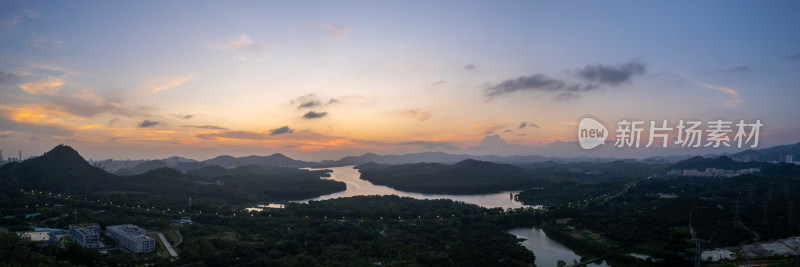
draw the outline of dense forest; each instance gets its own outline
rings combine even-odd
[[[361,178],[379,185],[385,185],[402,191],[441,194],[474,194],[491,193],[512,190],[520,190],[534,187],[537,181],[528,173],[518,167],[506,164],[499,164],[468,159],[452,165],[448,165],[436,163],[424,163],[397,165],[383,165],[372,163],[363,164],[356,167],[361,173]]]
[[[116,176],[89,165],[72,149],[62,145],[38,158],[0,167],[0,263],[11,265],[100,266],[154,264],[158,266],[192,264],[216,266],[246,265],[303,266],[385,265],[390,266],[531,266],[535,256],[505,230],[517,227],[540,227],[552,238],[590,259],[602,258],[616,265],[675,266],[689,265],[692,255],[689,227],[693,227],[704,248],[718,248],[800,235],[794,203],[800,203],[800,170],[796,164],[758,163],[756,174],[731,177],[691,177],[671,175],[669,170],[680,168],[719,168],[735,169],[757,166],[725,159],[691,158],[672,165],[626,161],[600,162],[543,162],[509,165],[467,160],[451,165],[424,163],[400,165],[365,164],[358,167],[364,179],[387,184],[401,190],[434,190],[438,193],[469,193],[520,189],[519,201],[549,206],[544,210],[526,208],[511,210],[493,209],[447,200],[420,200],[390,196],[359,196],[298,204],[286,203],[284,208],[266,208],[257,213],[243,210],[252,204],[307,198],[346,189],[344,183],[323,179],[330,171],[262,166],[245,166],[233,169],[211,166],[185,173],[164,167],[133,176]],[[181,255],[170,260],[162,246],[157,253],[136,255],[107,253],[82,248],[66,241],[50,246],[29,241],[9,232],[30,230],[32,226],[64,229],[73,222],[89,222],[107,225],[132,223],[152,231],[166,233]],[[628,253],[639,253],[651,256],[649,260],[636,259]],[[791,259],[767,258],[774,264],[789,263]],[[191,217],[193,224],[177,223],[183,217]]]
[[[118,253],[102,254],[96,250],[84,249],[69,242],[67,247],[37,245],[11,234],[4,234],[0,227],[0,257],[12,265],[28,265],[32,263],[42,263],[46,265],[127,265],[135,263],[153,262],[157,265],[177,265],[199,263],[210,266],[242,265],[247,266],[363,266],[378,263],[389,266],[532,266],[535,258],[532,252],[519,245],[517,238],[505,232],[507,228],[530,225],[535,221],[535,214],[508,214],[500,209],[487,209],[474,205],[454,202],[450,200],[420,200],[390,196],[361,196],[300,204],[288,203],[284,209],[268,209],[262,212],[249,212],[221,207],[217,211],[200,213],[194,208],[181,207],[186,211],[170,210],[164,206],[132,209],[128,206],[67,196],[34,193],[11,199],[0,200],[3,205],[28,206],[25,210],[43,212],[46,218],[52,216],[57,219],[42,221],[42,226],[62,228],[71,222],[73,216],[60,217],[68,208],[58,208],[45,204],[55,202],[78,209],[80,220],[108,225],[123,223],[133,223],[154,231],[168,232],[178,230],[184,238],[179,247],[180,259],[169,261],[155,255],[127,255]],[[21,216],[1,221],[12,230],[23,230],[19,226],[30,220]],[[173,220],[192,213],[193,224],[174,224]],[[3,209],[10,214],[16,210]]]
[[[228,169],[212,166],[185,174],[173,169],[161,168],[130,176],[119,176],[90,165],[72,148],[61,145],[39,157],[19,163],[9,163],[0,167],[0,193],[7,196],[19,195],[21,191],[40,190],[57,193],[75,194],[91,198],[156,200],[184,203],[190,196],[201,202],[206,201],[221,204],[240,204],[269,201],[280,201],[304,199],[345,190],[345,183],[322,179],[325,171],[311,171],[294,168],[246,166],[235,169]]]

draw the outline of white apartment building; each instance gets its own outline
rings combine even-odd
[[[122,248],[128,251],[135,253],[152,252],[155,248],[155,239],[146,236],[147,230],[131,224],[126,224],[124,225],[115,225],[106,227],[106,234],[118,244]]]
[[[100,228],[99,224],[79,224],[77,225],[69,225],[69,234],[72,240],[77,243],[83,247],[88,248],[98,248],[102,246],[99,240]]]

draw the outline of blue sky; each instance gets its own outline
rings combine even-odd
[[[571,156],[587,155],[573,144],[577,121],[588,115],[604,120],[609,128],[622,119],[661,120],[698,119],[763,120],[761,146],[795,143],[800,132],[795,106],[800,78],[800,1],[674,1],[666,2],[446,1],[323,1],[293,2],[249,1],[215,2],[193,1],[85,2],[3,1],[0,11],[0,149],[11,151],[22,149],[35,156],[60,143],[68,143],[91,158],[158,158],[177,154],[202,159],[221,154],[239,155],[281,153],[304,159],[326,159],[367,152],[404,153],[434,150],[457,153],[532,154]],[[610,149],[607,154],[620,157],[647,155],[651,152]],[[586,76],[588,70],[618,71],[624,77]],[[538,126],[518,128],[523,121]],[[694,153],[677,149],[671,153]]]

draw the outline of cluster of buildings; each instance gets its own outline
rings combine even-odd
[[[108,226],[105,233],[112,240],[123,250],[135,253],[139,253],[152,252],[155,248],[155,239],[147,236],[147,230],[131,224],[120,225]],[[69,225],[69,234],[73,241],[85,248],[99,248],[104,245],[100,240],[101,230],[99,224],[79,224],[79,225]]]
[[[103,248],[107,246],[100,240],[103,233],[122,251],[134,253],[146,253],[155,251],[156,247],[156,242],[154,238],[147,236],[147,230],[132,224],[115,225],[106,227],[105,232],[103,232],[98,224],[93,223],[91,224],[70,224],[68,230],[48,228],[37,228],[33,231],[16,232],[18,235],[25,237],[33,241],[45,244],[51,244],[62,240],[62,237],[68,235],[73,242],[85,248]]]
[[[796,163],[794,159],[794,155],[791,154],[781,153],[779,158],[779,162],[792,163]]]
[[[110,172],[114,173],[120,170],[133,168],[140,164],[147,162],[148,160],[117,160],[109,159],[96,161],[90,159],[88,162],[92,165]],[[158,160],[164,163],[167,167],[184,171],[199,169],[211,165],[211,163],[205,162],[199,162],[194,160],[177,157],[171,157],[169,158]]]
[[[689,169],[674,169],[670,170],[667,174],[672,175],[682,176],[705,177],[732,177],[747,174],[752,174],[760,172],[760,169],[756,168],[751,168],[735,170],[720,169],[714,168],[706,168],[705,170]]]
[[[22,150],[19,150],[18,156],[16,157],[12,157],[4,158],[3,155],[3,150],[0,150],[0,166],[2,166],[4,164],[14,162],[20,162],[24,160],[25,160],[22,155]],[[35,156],[31,156],[27,158],[30,159],[35,158]]]

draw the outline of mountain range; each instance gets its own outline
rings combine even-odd
[[[134,175],[160,168],[167,167],[185,171],[201,168],[210,165],[215,165],[230,169],[242,166],[252,165],[270,167],[289,167],[300,168],[305,167],[316,168],[340,166],[361,165],[371,162],[379,164],[392,165],[423,163],[432,163],[453,164],[468,159],[498,163],[516,164],[551,161],[577,161],[610,162],[618,159],[610,158],[568,158],[548,157],[536,155],[518,156],[475,155],[461,154],[452,154],[441,152],[424,152],[411,154],[393,155],[380,155],[372,153],[368,153],[358,156],[347,156],[335,161],[312,162],[293,159],[280,153],[276,153],[268,156],[258,156],[254,155],[241,157],[225,155],[202,161],[175,156],[159,160],[143,161],[134,166],[117,170],[114,172],[123,175]],[[783,155],[800,155],[800,142],[794,144],[777,146],[756,150],[747,150],[727,156],[735,160],[752,159],[754,154],[762,161],[776,161]],[[692,158],[692,154],[683,156],[659,157],[649,158],[670,162],[675,162]],[[714,158],[718,155],[702,155],[707,158]]]
[[[13,162],[0,166],[0,198],[17,195],[33,190],[57,193],[75,194],[83,196],[127,199],[147,196],[164,201],[184,202],[187,196],[218,202],[229,202],[244,203],[250,201],[293,200],[310,198],[345,190],[345,183],[319,178],[325,175],[326,171],[311,171],[290,167],[270,167],[250,166],[228,169],[217,166],[207,166],[201,169],[184,173],[178,170],[164,167],[163,161],[147,161],[137,167],[159,167],[136,175],[116,175],[91,165],[74,149],[65,145],[58,145],[41,156],[21,162]]]
[[[747,150],[742,152],[736,153],[731,155],[731,158],[737,159],[738,158],[743,158],[748,155],[752,155],[754,154],[759,156],[761,161],[781,161],[781,155],[793,155],[796,157],[800,157],[800,142],[796,143],[787,145],[782,145],[756,150]]]

